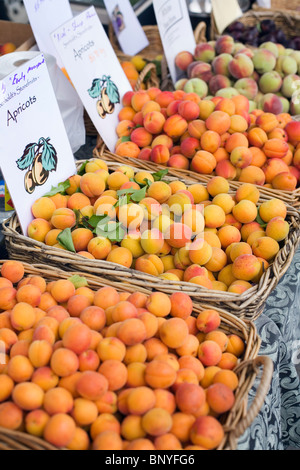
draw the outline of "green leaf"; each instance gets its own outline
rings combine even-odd
[[[121,142],[123,143],[126,142],[130,142],[131,140],[130,136],[124,136],[121,138]]]
[[[102,216],[97,216],[95,215],[91,217],[88,222],[89,224],[92,228],[96,228],[103,220],[107,218],[108,217],[104,215]]]
[[[16,161],[17,165],[20,170],[25,170],[31,167],[34,161],[36,154],[35,155],[36,148],[39,145],[35,143],[31,143],[26,146],[22,156],[21,158]]]
[[[140,190],[136,190],[131,196],[131,200],[137,203],[138,203],[143,200],[146,196],[147,190],[147,186],[146,186]]]
[[[67,228],[60,233],[57,238],[58,242],[67,250],[71,252],[76,253],[72,237],[71,230],[70,228]]]
[[[80,275],[75,275],[70,278],[69,277],[69,281],[71,281],[75,287],[77,289],[81,287],[88,287],[88,283],[85,277],[79,276]]]
[[[114,104],[119,103],[120,103],[120,96],[118,88],[114,82],[109,78],[111,77],[107,77],[106,87],[106,91],[107,95],[110,100],[110,102]]]
[[[86,166],[88,162],[88,160],[82,164],[77,173],[79,176],[83,176],[85,174]]]
[[[102,90],[104,83],[102,79],[94,79],[92,83],[92,85],[90,89],[88,89],[88,92],[91,98],[96,99],[101,95]]]
[[[114,206],[115,208],[124,206],[125,205],[129,204],[131,195],[129,194],[125,194],[127,195],[120,196],[118,201]]]
[[[43,196],[46,197],[50,197],[54,196],[59,193],[64,194],[66,191],[70,186],[71,185],[69,180],[66,181],[60,184],[56,187],[52,187],[52,189],[48,193]]]
[[[167,169],[163,170],[161,170],[153,174],[152,175],[155,181],[162,181],[163,178],[168,174],[169,170]]]
[[[258,213],[257,219],[256,217],[256,222],[259,223],[260,226],[265,229],[266,228],[268,224],[264,221],[262,219]]]
[[[39,144],[39,148],[42,148],[41,160],[42,162],[43,169],[49,172],[54,171],[56,171],[57,167],[58,160],[57,156],[57,152],[53,145],[48,142],[50,142],[50,138],[44,139],[45,138],[40,138],[38,144]]]

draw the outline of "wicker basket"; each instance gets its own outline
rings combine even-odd
[[[108,162],[116,162],[122,165],[130,165],[146,171],[155,172],[166,168],[166,166],[149,161],[140,160],[127,157],[122,157],[110,152],[105,145],[99,135],[98,137],[97,143],[93,153],[94,158],[100,158]],[[282,200],[287,204],[299,210],[300,210],[300,187],[293,191],[289,191],[277,190],[261,186],[257,186],[262,196],[268,199],[273,198],[277,198]],[[185,179],[192,183],[207,183],[216,175],[204,175],[188,170],[179,169],[168,167],[168,172],[169,176],[180,179]],[[238,189],[244,183],[237,181],[231,181],[232,188]]]
[[[280,10],[250,10],[237,20],[246,26],[251,27],[255,26],[259,23],[264,20],[273,20],[275,23],[277,28],[284,32],[289,39],[299,35],[300,25],[300,14],[293,12],[289,10],[280,11],[281,7]],[[211,40],[216,40],[220,34],[217,29],[213,12],[211,18]]]
[[[29,263],[39,263],[65,268],[71,271],[80,271],[90,274],[96,274],[111,281],[121,281],[139,288],[145,287],[149,290],[157,290],[169,294],[179,291],[185,292],[191,296],[194,302],[206,302],[213,307],[228,309],[240,318],[255,320],[262,314],[266,300],[288,269],[292,261],[299,242],[300,228],[300,212],[288,205],[288,221],[290,225],[290,233],[275,260],[263,275],[259,283],[241,295],[225,292],[209,290],[191,283],[169,281],[106,261],[94,260],[87,259],[77,254],[46,245],[21,234],[18,218],[15,214],[3,223],[3,233],[7,250],[11,259],[19,259]],[[114,171],[119,165],[115,163],[108,163],[109,170]],[[166,177],[170,181],[179,179],[172,177]],[[259,202],[271,199],[263,197]],[[180,179],[189,185],[188,180]],[[78,168],[83,163],[78,161]]]
[[[276,10],[283,11],[281,10],[287,11],[294,14],[298,12],[300,13],[300,1],[298,0],[271,0],[271,8],[267,8],[261,7],[256,3],[253,4],[252,7],[255,11],[265,11]]]
[[[273,371],[273,364],[270,358],[258,355],[261,347],[261,341],[253,322],[239,319],[227,311],[218,309],[221,319],[220,329],[227,334],[236,334],[242,338],[246,345],[245,352],[235,371],[239,378],[239,385],[235,393],[236,400],[233,408],[222,420],[225,433],[225,437],[218,450],[236,450],[239,439],[250,426],[260,411],[270,387]],[[25,433],[12,431],[0,428],[0,450],[58,450],[44,441]],[[24,263],[25,275],[29,276],[40,275],[49,282],[61,279],[68,279],[72,276],[78,274],[82,276],[81,272],[70,272],[43,265],[29,265]],[[124,282],[120,283],[111,282],[105,278],[101,278],[94,275],[85,275],[91,289],[96,290],[107,285],[115,287],[120,292],[136,292],[135,286],[129,285]],[[253,386],[255,380],[259,380],[255,396],[250,407],[248,408],[249,393]],[[204,304],[194,305],[193,316],[197,315],[208,307]],[[139,291],[149,295],[151,291],[140,287]],[[0,261],[0,266],[4,261]]]

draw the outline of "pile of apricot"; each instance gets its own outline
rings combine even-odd
[[[246,183],[233,193],[227,180],[219,176],[212,178],[207,185],[197,184],[187,185],[181,181],[156,180],[151,172],[138,171],[124,165],[109,172],[106,163],[99,159],[87,161],[84,175],[74,175],[68,180],[69,186],[66,192],[40,198],[32,206],[33,219],[28,228],[28,236],[51,247],[62,249],[70,249],[62,240],[67,229],[74,253],[89,259],[106,261],[169,281],[190,282],[204,288],[241,294],[258,283],[266,270],[276,257],[290,232],[287,207],[279,198],[260,203],[260,192],[254,184]],[[94,230],[96,224],[91,225],[96,219],[107,231]],[[123,229],[122,237],[112,231]],[[100,222],[104,216],[106,222]]]
[[[231,410],[235,403],[235,392],[239,385],[239,379],[234,370],[242,359],[245,349],[244,339],[236,334],[223,332],[220,314],[214,310],[205,310],[197,315],[193,314],[193,303],[187,294],[175,293],[170,296],[163,293],[121,292],[109,286],[93,290],[86,285],[79,287],[71,279],[46,282],[42,275],[25,275],[22,263],[15,261],[5,261],[1,268],[0,287],[0,343],[4,348],[0,368],[0,427],[25,432],[45,440],[54,446],[74,450],[194,450],[219,448],[224,438],[224,431],[219,418]]]
[[[116,129],[118,138],[114,152],[119,156],[143,160],[177,169],[188,170],[202,174],[221,176],[227,179],[264,186],[278,190],[294,191],[299,184],[300,174],[300,123],[293,120],[291,115],[287,113],[275,114],[256,109],[250,112],[249,100],[243,94],[227,98],[218,96],[202,99],[194,92],[187,93],[183,90],[169,91],[162,91],[157,88],[126,93],[123,98],[123,108],[119,114],[119,123]]]

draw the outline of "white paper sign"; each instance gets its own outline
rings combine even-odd
[[[141,25],[129,0],[103,0],[113,26],[118,41],[123,52],[128,55],[133,56],[137,54],[149,45],[149,42],[145,33]]]
[[[20,65],[9,75],[0,82],[0,166],[18,216],[21,227],[24,235],[27,235],[27,227],[33,219],[31,209],[33,202],[43,196],[50,190],[77,172],[74,158],[59,109],[53,89],[45,59],[43,54],[39,54],[37,57]]]
[[[176,55],[180,52],[187,51],[193,54],[196,47],[196,43],[188,11],[186,0],[153,0],[153,4],[158,26],[160,33],[166,58],[173,83],[175,84],[178,78],[175,62]]]
[[[118,115],[122,107],[121,101],[125,93],[133,90],[112,47],[105,31],[93,6],[56,30],[52,35],[55,46],[60,55],[66,69],[81,99],[86,110],[100,135],[111,152],[115,151],[115,146],[117,139],[116,128],[119,122]]]
[[[73,14],[71,9],[69,0],[24,0],[27,15],[40,51],[44,53],[47,53],[56,57],[58,65],[62,67],[61,61],[53,45],[50,34],[61,25],[73,17]]]
[[[212,0],[212,7],[215,21],[218,32],[222,34],[227,27],[232,23],[242,16],[242,11],[239,4],[238,0],[227,0],[226,4],[226,8],[224,8],[224,0]]]

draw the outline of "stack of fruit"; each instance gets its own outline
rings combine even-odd
[[[282,44],[276,44],[270,41],[264,42],[257,48],[250,48],[241,43],[236,43],[233,37],[224,34],[216,41],[198,44],[195,50],[194,54],[184,51],[178,54],[176,58],[176,65],[184,76],[175,85],[175,89],[193,90],[199,92],[202,99],[208,95],[228,97],[239,94],[246,96],[250,100],[251,110],[260,109],[278,114],[289,111],[293,116],[300,114],[299,86],[300,82],[300,51],[285,48]]]
[[[190,170],[202,174],[222,176],[227,179],[250,183],[280,190],[294,191],[298,185],[300,176],[300,123],[293,120],[289,113],[272,113],[274,98],[281,100],[275,94],[265,103],[271,109],[250,111],[249,100],[241,94],[228,98],[219,96],[208,99],[201,99],[198,83],[208,85],[202,80],[197,78],[190,81],[186,92],[181,90],[173,91],[161,91],[156,88],[126,93],[123,99],[123,108],[119,115],[120,122],[116,129],[119,139],[116,144],[115,153],[120,157],[144,160],[182,170]]]
[[[212,450],[220,445],[224,437],[224,429],[220,420],[235,404],[235,391],[239,385],[239,379],[234,370],[241,360],[245,351],[244,339],[236,334],[223,333],[220,314],[214,310],[205,310],[193,317],[193,305],[189,296],[183,293],[176,293],[171,296],[161,293],[120,293],[112,287],[103,287],[94,292],[87,285],[77,287],[78,277],[47,282],[41,275],[27,276],[21,263],[17,261],[7,261],[2,264],[0,283],[0,341],[5,347],[5,359],[0,367],[0,426],[13,431],[22,430],[36,437],[40,437],[55,447],[76,450]]]
[[[122,60],[121,63],[123,70],[129,81],[131,85],[134,91],[139,81],[140,74],[145,70],[145,68],[150,62],[139,55],[135,55],[129,60]],[[160,65],[162,58],[161,56],[157,56],[155,60],[151,62],[156,66],[156,70],[158,77],[160,74],[161,69]],[[140,89],[146,89],[146,83],[148,76],[147,78],[147,74],[140,86]]]
[[[263,274],[279,252],[290,232],[285,203],[278,199],[272,199],[260,204],[260,192],[254,184],[244,184],[235,193],[231,193],[228,181],[222,177],[214,177],[206,186],[199,184],[188,186],[180,181],[164,181],[165,170],[154,174],[144,171],[135,171],[130,167],[121,167],[109,172],[105,162],[100,159],[85,163],[77,175],[71,178],[47,195],[37,200],[32,207],[34,219],[28,228],[28,237],[52,247],[65,249],[89,259],[103,260],[167,280],[189,282],[210,289],[241,294],[259,283]]]

